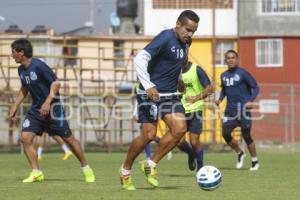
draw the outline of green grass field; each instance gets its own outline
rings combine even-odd
[[[100,153],[92,153],[86,154],[90,164],[94,169],[97,179],[96,183],[84,183],[77,159],[73,158],[67,161],[60,160],[61,154],[45,154],[43,159],[41,165],[46,177],[45,182],[41,183],[24,184],[20,181],[28,175],[29,169],[25,157],[19,154],[0,154],[0,200],[8,200],[12,199],[17,200],[25,199],[30,200],[42,200],[46,199],[57,200],[77,200],[82,199],[87,200],[96,199],[100,200],[105,199],[120,199],[141,200],[149,199],[156,200],[160,199],[183,200],[191,199],[220,200],[300,200],[300,161],[299,154],[290,154],[275,151],[274,153],[266,152],[260,152],[260,161],[261,167],[259,171],[255,172],[249,172],[250,159],[248,155],[246,159],[244,170],[235,170],[235,160],[236,158],[234,153],[206,153],[206,164],[214,165],[221,170],[223,177],[222,185],[216,191],[203,191],[196,185],[194,173],[188,170],[186,156],[182,153],[175,153],[171,161],[163,160],[158,167],[160,187],[155,189],[150,186],[146,183],[144,175],[138,169],[138,163],[136,162],[134,168],[134,182],[137,188],[137,191],[127,191],[121,190],[118,174],[118,170],[122,161],[125,157],[125,153],[114,153],[110,154]]]

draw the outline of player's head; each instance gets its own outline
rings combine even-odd
[[[23,63],[21,62],[25,59],[31,58],[33,54],[33,49],[31,43],[26,39],[21,38],[16,40],[11,44],[12,56],[16,62],[17,63]]]
[[[231,49],[232,50],[228,50],[225,54],[225,62],[229,68],[230,69],[231,69],[238,66],[239,62],[238,57],[238,53],[235,51]]]
[[[176,34],[179,40],[183,43],[187,43],[192,40],[191,39],[195,31],[197,30],[199,21],[200,20],[199,16],[193,11],[191,10],[184,10],[179,16],[176,23],[176,29],[175,27]]]

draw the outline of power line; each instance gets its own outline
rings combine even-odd
[[[48,1],[32,0],[28,1],[20,0],[10,1],[12,0],[2,0],[1,2],[1,6],[27,6],[75,6],[87,6],[90,4],[89,1],[85,0],[77,0],[79,1],[71,0],[53,0],[46,2]],[[114,5],[116,4],[116,0],[95,0],[95,4],[102,5],[106,4],[107,5]],[[251,3],[258,3],[258,1],[256,0],[236,0],[238,4]],[[153,1],[151,0],[145,0],[147,1],[143,1],[143,4],[153,3]],[[300,0],[295,0],[290,3],[296,3],[300,2]],[[143,0],[139,0],[140,3]],[[261,0],[261,3],[263,3],[263,0]],[[287,0],[282,0],[283,2]]]
[[[57,5],[61,6],[80,5],[88,5],[91,3],[88,1],[73,1],[75,0],[69,1],[64,0],[58,1],[53,0],[49,1],[39,1],[41,0],[33,1],[34,0],[28,1],[13,1],[9,0],[11,1],[1,2],[1,6],[16,6],[20,5],[25,6],[48,6]],[[115,5],[116,2],[107,0],[98,1],[100,0],[95,0],[95,3],[98,4],[111,4]]]

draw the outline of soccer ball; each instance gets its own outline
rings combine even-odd
[[[211,191],[217,189],[220,185],[222,180],[222,176],[220,170],[213,166],[207,165],[209,166],[204,166],[197,172],[196,176],[197,182],[201,189]]]

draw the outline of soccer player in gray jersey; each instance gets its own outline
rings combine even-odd
[[[185,10],[180,15],[177,20],[175,28],[165,30],[158,34],[142,51],[138,53],[134,61],[140,85],[140,91],[137,95],[138,107],[138,122],[142,123],[142,133],[132,141],[125,160],[120,170],[120,177],[123,188],[127,190],[136,190],[131,179],[131,170],[133,163],[136,158],[145,148],[145,146],[155,138],[157,130],[157,122],[159,118],[163,119],[171,131],[163,136],[160,141],[160,146],[150,159],[144,165],[144,171],[147,178],[147,182],[156,188],[159,184],[156,175],[156,165],[169,151],[173,149],[183,136],[186,131],[186,126],[185,111],[180,101],[180,96],[177,92],[178,81],[181,71],[182,64],[186,59],[191,38],[198,27],[199,18],[197,14],[190,10]]]

